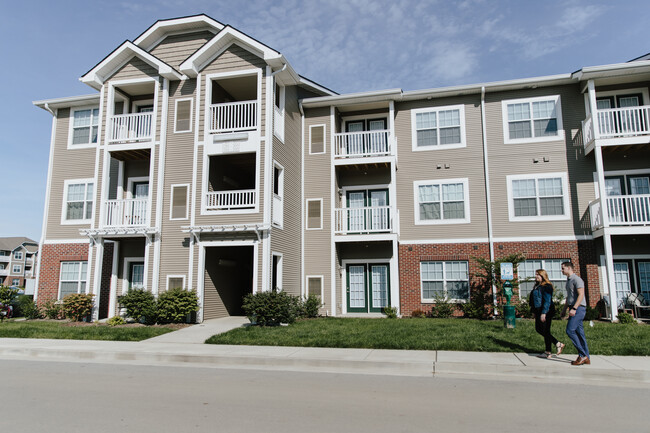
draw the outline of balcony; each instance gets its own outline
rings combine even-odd
[[[0,269],[0,276],[8,276],[9,274],[9,269],[7,268],[3,269]]]
[[[257,199],[257,192],[254,188],[247,190],[224,191],[208,192],[206,195],[206,210],[211,211],[237,210],[244,209],[252,209],[255,207]]]
[[[630,195],[607,197],[605,201],[609,226],[643,226],[650,225],[650,194],[645,194],[641,195]],[[592,230],[596,230],[605,227],[601,198],[591,202],[589,206]]]
[[[396,215],[396,211],[390,206],[374,206],[372,207],[346,208],[339,208],[335,209],[335,234],[340,235],[370,234],[379,233],[394,233],[396,225],[393,220],[393,216]]]
[[[208,128],[208,133],[212,134],[230,132],[244,131],[257,129],[258,125],[257,112],[258,108],[258,104],[256,100],[250,100],[248,101],[242,101],[213,104],[209,106],[208,119],[209,119]]]
[[[352,158],[365,158],[391,155],[391,135],[389,130],[373,130],[371,131],[358,132],[338,133],[334,134],[335,142],[335,158],[339,159]]]
[[[152,128],[153,112],[143,112],[145,113],[124,114],[111,116],[109,119],[109,143],[140,142],[153,140]]]
[[[595,117],[591,114],[582,122],[583,136],[583,143],[586,148],[596,139],[613,140],[610,144],[632,144],[650,141],[650,106],[636,106],[634,107],[629,107],[595,110]]]
[[[10,262],[11,260],[11,256],[9,255],[0,255],[0,262]]]
[[[149,198],[142,199],[137,199],[106,200],[105,204],[105,214],[104,227],[144,227],[148,225],[148,212]]]

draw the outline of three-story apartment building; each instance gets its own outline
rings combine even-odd
[[[520,251],[528,257],[518,273],[524,278],[543,266],[560,285],[559,263],[570,258],[587,284],[591,305],[607,294],[615,304],[631,291],[650,291],[648,159],[648,85],[650,62],[645,57],[625,64],[583,69],[572,74],[409,92],[395,90],[339,95],[297,74],[282,54],[229,26],[201,15],[157,22],[133,41],[125,42],[80,78],[98,92],[92,95],[34,102],[54,115],[38,291],[38,299],[80,292],[96,293],[95,318],[110,317],[117,313],[119,295],[133,287],[143,287],[155,293],[175,287],[197,290],[201,306],[198,320],[240,314],[244,294],[278,288],[297,294],[319,294],[326,315],[379,314],[385,306],[396,306],[402,314],[429,309],[439,295],[464,303],[472,296],[472,275],[476,270],[475,257],[493,258]]]
[[[38,243],[26,237],[4,237],[0,239],[0,286],[13,286],[25,288],[28,293],[33,293],[36,273],[35,270],[38,264],[37,257],[38,247]]]

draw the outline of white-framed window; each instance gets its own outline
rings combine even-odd
[[[85,293],[87,276],[87,261],[65,261],[61,263],[59,289],[59,299],[63,299],[67,294]]]
[[[456,179],[432,180],[418,181],[414,181],[415,224],[437,224],[470,223],[470,216],[468,182],[468,178],[460,178]]]
[[[3,263],[0,263],[0,270],[4,270],[6,267],[7,266]]]
[[[70,117],[69,148],[72,148],[88,146],[94,146],[98,142],[99,108],[95,107],[84,107],[82,108],[72,109]]]
[[[170,220],[184,220],[188,218],[189,204],[189,194],[190,184],[180,184],[178,185],[171,185],[170,212]]]
[[[306,275],[306,295],[308,296],[312,295],[319,296],[322,301],[324,299],[323,288],[324,287],[323,282],[324,277],[321,275]]]
[[[464,105],[453,105],[455,106],[433,107],[415,109],[411,111],[412,146],[413,151],[458,148],[466,146]]]
[[[175,102],[174,132],[174,133],[191,132],[192,130],[192,122],[193,102],[193,98],[188,98],[184,99],[177,99]]]
[[[507,176],[507,189],[509,205],[509,221],[565,220],[570,218],[567,173],[545,173],[543,174],[517,175]]]
[[[20,282],[20,279],[14,278],[16,279],[12,279],[12,284],[10,285],[15,286],[19,286]]]
[[[272,255],[272,274],[271,289],[274,290],[281,291],[283,288],[283,253],[273,252]]]
[[[467,261],[422,261],[420,264],[420,273],[422,302],[434,302],[438,298],[446,298],[453,301],[469,300],[469,273]]]
[[[553,285],[556,291],[561,291],[564,295],[567,278],[561,273],[561,263],[570,260],[566,259],[528,259],[518,264],[518,277],[520,281],[519,289],[520,293],[520,299],[527,301],[530,294],[535,284],[535,272],[538,268],[546,270],[550,281]],[[522,281],[528,279],[530,281]]]
[[[317,199],[308,199],[306,202],[306,222],[307,220],[306,227],[307,230],[317,230],[323,228],[322,207],[323,198]]]
[[[186,286],[185,287],[186,276],[184,275],[167,275],[167,281],[166,290],[168,290],[178,288],[185,290]]]
[[[141,289],[145,287],[145,277],[144,279],[145,268],[144,257],[128,257],[124,259],[123,266],[123,286],[122,293],[126,293],[129,289],[136,288]]]
[[[21,251],[15,251],[14,254],[14,260],[22,260],[23,258],[23,252]]]
[[[64,181],[64,193],[63,208],[61,224],[71,224],[86,223],[91,221],[93,212],[94,190],[94,179],[73,179]]]
[[[12,273],[15,274],[20,274],[22,271],[22,266],[20,265],[13,265],[12,268]]]
[[[520,143],[535,142],[564,139],[561,105],[561,99],[559,95],[521,99],[507,100],[502,101],[504,143]]]
[[[322,124],[318,125],[311,125],[309,129],[309,154],[322,154],[326,153],[326,144],[325,140],[326,132],[326,125]]]
[[[275,161],[274,160],[273,175],[273,192],[272,215],[272,223],[279,227],[283,227],[283,213],[284,191],[284,169],[282,165]]]

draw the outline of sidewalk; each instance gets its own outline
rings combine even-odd
[[[193,366],[207,368],[225,368],[392,375],[431,377],[456,377],[510,380],[584,381],[595,384],[641,385],[650,383],[650,357],[592,356],[590,366],[571,366],[574,355],[563,355],[559,358],[541,359],[534,354],[475,352],[385,350],[361,349],[304,348],[296,347],[211,345],[201,343],[210,336],[240,326],[246,321],[241,318],[230,318],[211,321],[140,342],[126,342],[0,338],[0,359],[117,363],[164,366]]]

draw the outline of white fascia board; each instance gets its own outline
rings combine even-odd
[[[302,85],[327,94],[327,96],[335,96],[339,95],[337,93],[318,84],[304,77],[300,76],[299,77],[300,80],[298,84]]]
[[[224,25],[213,19],[205,15],[197,15],[188,17],[166,20],[159,20],[135,40],[134,43],[147,51],[158,41],[170,33],[185,31],[189,32],[195,28],[198,28],[197,24],[205,24],[219,31],[223,29]]]
[[[604,77],[610,77],[613,75],[627,75],[639,73],[646,73],[650,72],[650,60],[641,60],[632,62],[586,67],[573,74],[576,79],[581,80],[585,80]]]
[[[35,101],[31,102],[36,106],[45,110],[47,110],[46,105],[51,109],[66,108],[77,106],[91,105],[94,103],[99,103],[100,98],[100,94],[90,94],[88,95],[84,95],[69,97],[58,98],[43,100]]]
[[[312,98],[308,98],[301,100],[303,107],[308,108],[312,108],[332,106],[332,105],[339,106],[349,104],[355,104],[382,101],[400,100],[403,93],[401,89],[390,89],[384,90],[367,92],[353,93],[341,95],[325,96]]]

